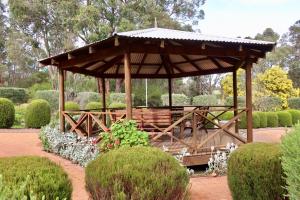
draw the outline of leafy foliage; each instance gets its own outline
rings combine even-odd
[[[110,96],[110,102],[121,103],[125,103],[125,93],[111,93]]]
[[[59,92],[56,90],[40,90],[36,91],[36,92],[34,96],[34,99],[43,99],[47,101],[48,102],[49,102],[51,109],[52,112],[57,111],[59,107]]]
[[[291,97],[293,98],[289,98],[288,101],[289,108],[294,109],[300,109],[300,98],[298,97]]]
[[[281,109],[281,103],[282,105],[280,98],[278,97],[267,96],[263,96],[254,99],[253,105],[256,111],[257,110],[266,112],[273,111],[277,111]]]
[[[12,102],[17,103],[26,103],[28,99],[28,95],[25,89],[23,88],[4,87],[3,87],[0,87],[0,97],[2,98],[6,98],[11,100]]]
[[[100,150],[105,152],[110,150],[124,146],[149,146],[149,141],[148,134],[149,133],[138,130],[136,122],[132,120],[126,121],[128,120],[123,120],[125,121],[118,121],[111,126],[111,133],[105,132],[100,135],[102,135],[102,139],[100,145]]]
[[[292,124],[295,124],[300,123],[300,110],[287,110],[287,112],[289,112],[291,114],[292,118]]]
[[[275,144],[257,143],[250,143],[242,146],[232,153],[229,159],[228,164],[228,182],[231,193],[234,200],[258,200],[275,199],[279,199],[283,198],[286,192],[282,186],[285,186],[285,182],[283,178],[283,170],[282,170],[280,158],[282,154],[281,153],[279,145]]]
[[[3,174],[3,182],[7,187],[12,188],[20,188],[27,179],[28,183],[24,186],[25,188],[25,194],[28,198],[30,195],[30,191],[37,195],[37,199],[42,199],[43,195],[47,199],[54,199],[57,197],[61,199],[65,198],[70,199],[72,191],[72,186],[70,181],[67,175],[63,170],[63,169],[46,158],[30,156],[20,157],[0,158],[0,174]],[[11,191],[11,196],[16,191]]]
[[[238,106],[241,107],[245,107],[246,101],[245,97],[243,96],[238,96],[237,98]],[[227,96],[229,97],[226,97],[225,101],[225,105],[228,106],[233,106],[233,97],[231,96]]]
[[[218,103],[217,97],[214,95],[199,95],[194,97],[193,96],[193,100],[192,104],[195,105],[207,106],[210,105],[217,105]]]
[[[126,108],[126,104],[125,103],[113,102],[109,105],[109,108],[117,109],[121,108],[119,109]]]
[[[233,96],[233,79],[232,74],[227,74],[221,81],[221,85],[223,93],[223,97],[225,98],[229,96]],[[240,69],[238,70],[237,71],[237,82],[238,96],[245,96],[245,71],[241,69]]]
[[[48,102],[42,99],[36,99],[38,100],[34,100],[27,106],[25,114],[25,121],[26,127],[31,128],[39,128],[46,125],[50,122],[51,116],[50,106]]]
[[[170,155],[156,148],[150,147],[122,147],[99,156],[96,160],[90,162],[86,168],[86,174],[85,178],[87,189],[90,192],[93,199],[139,199],[150,200],[155,199],[176,200],[183,199],[186,194],[189,179],[185,168],[181,166],[177,160]]]
[[[33,98],[34,98],[35,93],[40,90],[51,90],[52,88],[51,84],[48,82],[43,82],[41,83],[36,83],[32,85],[32,86],[28,88],[29,94],[30,97]]]
[[[253,128],[260,128],[260,117],[258,113],[257,112],[253,112],[252,115],[252,122]],[[244,129],[248,128],[247,127],[247,118],[245,113],[241,116],[239,124],[239,128]]]
[[[5,98],[0,98],[0,128],[10,128],[14,124],[15,116],[15,109],[13,103],[9,99]]]
[[[278,127],[279,123],[278,125],[278,116],[276,112],[266,112],[267,120],[267,127]]]
[[[266,112],[256,112],[260,119],[260,123],[259,128],[266,128],[268,125],[267,116]]]
[[[80,108],[79,104],[78,104],[75,102],[71,101],[67,101],[66,103],[65,101],[65,110],[72,111],[76,110],[80,110]]]
[[[81,108],[85,108],[88,103],[93,101],[94,102],[101,102],[99,93],[93,92],[79,92],[77,95],[77,96],[74,101],[78,103],[79,104]]]
[[[184,94],[172,94],[172,105],[175,106],[180,106],[189,105],[190,103],[190,99]],[[168,106],[169,104],[169,95],[167,94],[163,94],[161,97],[163,106]]]
[[[279,126],[284,127],[291,127],[292,125],[292,115],[287,111],[279,111],[277,112],[278,118],[278,122]]]
[[[90,102],[86,105],[85,109],[92,110],[100,110],[102,107],[102,103],[100,102]]]
[[[26,109],[28,105],[29,104],[21,104],[17,106],[15,106],[15,118],[13,126],[15,128],[24,128],[25,126],[25,115]]]
[[[295,128],[284,137],[281,144],[282,154],[282,166],[285,174],[285,178],[287,185],[288,195],[290,200],[295,200],[299,199],[300,195],[300,170],[299,166],[300,162],[300,153],[299,149],[300,137],[300,126],[299,124],[295,126]]]

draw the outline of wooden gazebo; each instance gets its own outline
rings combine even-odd
[[[65,131],[65,121],[71,124],[71,130],[79,134],[85,134],[89,135],[93,132],[92,127],[93,123],[97,123],[103,131],[109,131],[106,125],[107,116],[110,116],[111,120],[124,117],[146,123],[160,133],[153,135],[154,142],[165,135],[187,147],[191,153],[199,154],[201,147],[220,132],[224,133],[241,142],[252,142],[252,88],[251,71],[253,63],[257,62],[259,58],[264,58],[267,52],[274,48],[275,43],[270,42],[237,38],[230,38],[204,35],[199,33],[157,28],[148,29],[117,33],[107,39],[67,52],[38,61],[44,66],[50,65],[58,67],[59,73],[59,89],[60,93],[59,102],[61,131]],[[124,79],[126,98],[126,110],[122,111],[110,110],[106,108],[105,97],[105,92],[103,92],[103,110],[98,112],[88,111],[77,111],[82,116],[77,120],[72,119],[72,115],[64,109],[64,77],[66,71],[92,76],[102,80],[103,91],[105,91],[105,79],[114,78]],[[227,108],[214,106],[206,107],[200,105],[187,110],[172,106],[172,78],[206,75],[233,72],[233,105]],[[153,79],[154,78],[167,79],[169,84],[169,108],[157,113],[147,110],[147,115],[155,115],[158,120],[147,121],[144,113],[132,106],[131,78],[142,79]],[[181,124],[188,119],[194,120],[192,127],[194,133],[199,125],[199,117],[208,121],[218,128],[214,133],[210,133],[204,140],[196,142],[197,135],[193,133],[193,143],[188,143],[183,139],[175,136],[171,133],[173,128]],[[236,72],[240,68],[246,69],[246,108],[239,110],[237,102],[237,82]],[[247,118],[247,138],[242,138],[238,133],[237,121],[245,111]],[[222,126],[215,121],[219,115],[214,113],[223,113],[228,111],[234,111],[234,117]],[[162,128],[159,124],[159,118],[164,118],[163,112],[168,112],[173,116],[177,115],[177,119],[171,119],[169,124]],[[228,129],[235,121],[236,126],[234,133]],[[85,120],[88,125],[85,131],[81,126]],[[213,114],[213,119],[207,117],[207,113]],[[200,162],[199,160],[191,163]]]

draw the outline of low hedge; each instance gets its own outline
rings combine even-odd
[[[267,116],[265,112],[256,112],[258,115],[260,119],[260,124],[259,128],[266,128],[268,124],[267,123]]]
[[[252,120],[253,128],[260,128],[260,117],[258,113],[257,112],[253,112],[252,115]],[[244,113],[241,117],[239,123],[239,128],[244,129],[248,128],[247,127],[247,120],[246,113]]]
[[[267,120],[267,127],[278,127],[278,114],[277,116],[276,112],[266,112]]]
[[[11,100],[12,102],[17,103],[26,103],[28,99],[28,95],[25,89],[23,88],[5,87],[0,87],[0,97],[2,98],[6,98]]]
[[[193,97],[192,104],[193,105],[209,106],[210,105],[217,105],[218,103],[217,97],[214,95],[200,95]]]
[[[116,109],[121,108],[121,109],[126,108],[126,104],[118,102],[114,102],[110,104],[109,107],[110,108]]]
[[[299,199],[300,195],[300,166],[299,168],[300,162],[300,153],[299,149],[300,139],[300,125],[298,124],[293,130],[284,137],[281,144],[282,154],[282,164],[286,179],[287,187],[286,187],[288,191],[289,195],[288,195],[291,200],[295,200]]]
[[[235,151],[231,154],[228,163],[228,182],[231,193],[234,200],[269,200],[282,199],[286,193],[285,189],[283,187],[285,186],[285,182],[283,178],[283,173],[280,160],[281,154],[280,148],[278,144],[255,143],[250,143],[242,146]]]
[[[89,102],[85,107],[85,109],[90,110],[101,110],[102,108],[102,103],[100,102]]]
[[[176,200],[183,199],[185,195],[189,181],[188,175],[185,168],[180,165],[177,160],[170,155],[156,148],[150,147],[123,147],[101,155],[95,160],[89,163],[85,170],[86,174],[85,178],[87,190],[90,192],[92,199],[137,199],[150,200],[155,199]]]
[[[292,125],[292,116],[289,112],[285,111],[279,111],[278,113],[277,111],[278,119],[278,125],[281,127],[291,127]]]
[[[51,110],[52,112],[57,111],[59,108],[59,92],[56,90],[39,90],[35,92],[34,99],[43,99],[50,103]]]
[[[289,108],[294,109],[300,109],[300,98],[299,97],[295,97],[293,98],[289,98],[288,100],[288,104]]]
[[[0,98],[0,128],[10,128],[14,124],[15,114],[15,109],[13,103],[9,99],[5,98]]]
[[[300,123],[300,110],[287,110],[287,112],[289,112],[291,114],[292,118],[292,123],[295,124]]]
[[[51,117],[51,113],[50,106],[48,102],[42,99],[36,99],[38,100],[34,100],[27,106],[25,114],[25,123],[26,127],[31,128],[39,128],[46,125],[50,122]]]
[[[65,102],[65,110],[68,111],[80,110],[80,105],[77,103],[73,101],[69,101]]]
[[[172,105],[175,106],[180,106],[189,105],[190,103],[190,99],[184,94],[172,94]],[[163,106],[168,106],[169,104],[169,95],[167,94],[163,94],[161,97],[162,102]]]
[[[52,162],[46,158],[31,156],[24,157],[18,157],[0,158],[0,172],[3,176],[3,184],[9,188],[22,188],[24,182],[29,179],[25,189],[26,196],[29,197],[31,191],[36,195],[37,199],[43,199],[43,195],[45,199],[56,199],[57,197],[60,199],[66,198],[67,199],[71,199],[72,187],[71,183],[67,175],[60,166]],[[8,191],[13,195],[16,191]]]

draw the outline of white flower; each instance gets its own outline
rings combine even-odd
[[[214,151],[214,148],[216,147],[212,146],[211,147],[211,151]]]

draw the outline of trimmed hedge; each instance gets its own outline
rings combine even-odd
[[[190,99],[184,94],[172,94],[172,105],[174,106],[178,106],[189,105],[190,103]],[[161,97],[162,102],[163,106],[168,106],[169,104],[169,95],[167,94],[163,94]]]
[[[100,102],[89,102],[85,107],[85,109],[90,110],[101,110],[102,108],[102,103]]]
[[[278,127],[278,114],[277,116],[276,112],[266,112],[267,120],[267,127]]]
[[[65,110],[68,111],[80,110],[80,105],[77,103],[72,101],[69,101],[65,102]]]
[[[46,125],[50,122],[51,117],[51,113],[50,106],[48,102],[42,99],[36,99],[38,100],[33,100],[27,107],[25,115],[25,123],[26,127],[31,128],[39,128]]]
[[[281,145],[282,152],[283,154],[281,159],[287,185],[288,195],[291,200],[298,200],[300,196],[300,166],[299,168],[300,162],[300,153],[299,149],[300,139],[300,125],[298,124],[294,129],[283,138]]]
[[[101,101],[100,94],[95,92],[80,92],[76,95],[78,96],[73,100],[76,102],[80,105],[81,108],[85,108],[88,103],[91,102],[99,102]]]
[[[126,108],[126,104],[117,102],[114,102],[110,104],[109,107],[110,108],[114,108],[112,109],[117,108]]]
[[[237,98],[238,106],[241,107],[245,107],[246,103],[246,100],[244,96],[238,96]],[[225,105],[229,106],[233,106],[233,97],[231,96],[227,97],[226,97],[225,101]]]
[[[217,105],[218,103],[217,97],[214,95],[200,95],[193,97],[192,104],[193,105],[209,106],[210,105]]]
[[[300,98],[299,97],[295,97],[293,98],[289,98],[288,100],[288,104],[289,108],[294,109],[300,109]]]
[[[0,128],[10,128],[14,124],[15,116],[15,109],[13,104],[12,101],[6,98],[0,98]]]
[[[289,112],[291,114],[292,118],[292,123],[295,124],[300,123],[300,110],[287,110],[287,112]]]
[[[252,118],[253,128],[260,128],[260,117],[258,113],[257,112],[253,112],[252,114]],[[239,128],[244,129],[248,128],[247,127],[247,122],[246,113],[245,113],[241,116],[239,124]]]
[[[25,89],[23,88],[5,87],[0,87],[0,98],[6,98],[11,100],[12,102],[17,103],[26,103],[28,99],[28,95]]]
[[[15,106],[15,118],[13,126],[15,128],[24,128],[25,126],[25,115],[26,109],[28,105],[29,104],[21,104],[17,106]]]
[[[260,119],[260,124],[259,128],[266,128],[268,124],[267,123],[267,116],[265,112],[256,112],[258,115]]]
[[[123,147],[116,150],[113,150],[101,155],[95,160],[89,163],[85,170],[86,174],[85,178],[87,190],[89,191],[93,199],[137,199],[150,200],[155,199],[176,200],[183,199],[189,182],[189,178],[185,168],[180,165],[177,160],[170,155],[156,148],[150,147]]]
[[[231,112],[226,112],[221,115],[220,118],[220,119],[225,120],[229,120],[233,118],[234,117],[234,113],[230,111]]]
[[[3,184],[9,188],[21,188],[23,184],[26,180],[28,176],[29,180],[25,189],[28,198],[31,190],[36,196],[37,194],[37,199],[42,199],[43,195],[47,199],[56,199],[57,197],[60,199],[66,198],[67,199],[71,199],[72,187],[71,183],[67,175],[60,166],[45,158],[33,156],[28,156],[24,157],[18,157],[0,158],[0,172],[3,176]],[[10,191],[11,195],[13,195],[15,191]]]
[[[264,97],[260,97],[254,100],[254,103],[253,103],[255,110],[263,111],[265,112],[272,111],[276,111],[281,109],[282,105],[281,99],[278,97],[274,97],[266,96]]]
[[[48,102],[49,102],[51,109],[52,112],[57,111],[59,107],[59,91],[55,90],[39,90],[35,93],[34,98],[35,99],[43,99],[47,101]]]
[[[283,198],[286,193],[285,189],[283,187],[285,186],[285,182],[283,178],[283,173],[280,160],[281,154],[280,150],[279,145],[275,144],[257,143],[250,143],[242,146],[235,151],[231,154],[228,163],[228,182],[231,193],[234,200],[273,200]]]
[[[291,127],[292,125],[292,116],[289,112],[285,111],[279,111],[278,113],[277,111],[278,119],[278,125],[281,127]]]

